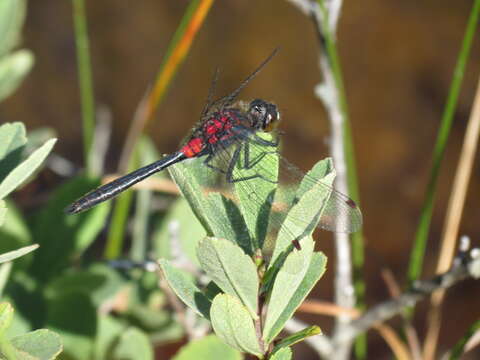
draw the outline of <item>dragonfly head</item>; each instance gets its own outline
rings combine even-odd
[[[268,132],[274,130],[280,120],[280,114],[276,105],[265,101],[260,99],[256,99],[252,101],[250,101],[248,113],[253,116],[254,124],[253,124],[256,129]]]

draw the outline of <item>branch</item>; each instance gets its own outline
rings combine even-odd
[[[419,281],[415,283],[411,290],[396,298],[380,304],[371,309],[362,316],[344,327],[342,332],[336,335],[332,340],[333,348],[341,347],[349,343],[356,337],[370,328],[376,323],[383,322],[400,313],[404,308],[413,306],[421,299],[437,290],[448,288],[467,278],[473,278],[478,279],[480,276],[480,249],[473,249],[467,253],[460,254],[459,258],[457,258],[454,265],[449,271],[428,280]]]
[[[341,193],[349,194],[347,175],[347,160],[345,150],[345,125],[348,121],[345,101],[338,67],[334,69],[336,58],[332,53],[332,49],[328,44],[334,41],[342,0],[323,0],[319,2],[304,0],[288,0],[313,19],[320,47],[319,58],[319,67],[323,76],[323,82],[317,85],[315,89],[315,95],[324,103],[331,126],[330,151],[334,161],[337,174],[336,179],[336,187]],[[334,284],[335,292],[335,304],[345,308],[355,307],[356,299],[353,283],[351,248],[349,235],[342,233],[335,233],[336,263]],[[342,328],[351,321],[351,317],[345,314],[336,318],[335,334],[343,332]],[[334,359],[347,359],[351,347],[345,344],[345,348],[339,349]],[[342,222],[347,220],[338,219]]]

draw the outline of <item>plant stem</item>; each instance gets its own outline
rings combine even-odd
[[[86,165],[87,175],[95,176],[91,159],[91,150],[93,142],[95,123],[94,97],[93,90],[91,64],[89,49],[89,42],[87,28],[87,23],[85,11],[85,5],[84,0],[72,0],[73,8],[73,15],[74,23],[77,60],[77,64],[79,77],[82,114],[84,157]]]
[[[476,320],[469,328],[466,333],[453,348],[450,356],[449,359],[452,360],[460,359],[460,358],[464,351],[465,346],[469,340],[480,328],[480,320]]]

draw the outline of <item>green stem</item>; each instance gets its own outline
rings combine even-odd
[[[121,254],[123,247],[125,236],[127,219],[132,201],[133,201],[133,190],[129,189],[117,197],[113,205],[112,218],[107,237],[104,257],[109,260],[118,258]],[[128,171],[130,171],[138,165],[136,159],[137,161],[136,151],[135,151]]]
[[[129,190],[117,197],[112,216],[112,219],[107,238],[107,242],[104,257],[109,260],[118,258],[120,256],[123,246],[125,234],[125,225],[127,220],[129,207],[132,201],[133,192]]]
[[[457,343],[453,348],[450,356],[449,359],[452,360],[460,359],[464,351],[464,348],[469,339],[480,329],[480,320],[476,320],[470,327],[467,331],[467,332]]]
[[[479,15],[480,7],[480,0],[476,0],[469,18],[461,49],[454,72],[446,105],[444,110],[438,135],[433,154],[433,163],[427,188],[425,200],[421,211],[420,220],[416,233],[414,244],[410,257],[410,262],[408,270],[408,284],[411,285],[414,281],[418,279],[421,273],[434,205],[435,195],[437,187],[439,173],[445,150],[458,100],[462,80],[469,55]]]
[[[84,152],[84,157],[86,165],[87,174],[95,176],[92,164],[90,153],[93,142],[95,122],[94,105],[91,64],[89,50],[89,43],[87,29],[87,25],[84,0],[72,0],[76,47],[77,53],[77,63],[79,78],[82,113]]]

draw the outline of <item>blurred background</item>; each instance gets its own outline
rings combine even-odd
[[[425,191],[433,148],[454,68],[472,2],[464,0],[455,1],[371,0],[367,1],[345,1],[339,24],[338,38],[355,144],[366,242],[367,304],[372,305],[390,297],[379,271],[386,266],[393,271],[399,283],[404,284],[411,247]],[[222,95],[234,89],[275,47],[281,51],[241,94],[243,99],[262,98],[275,102],[282,112],[283,152],[289,160],[305,170],[328,155],[329,124],[322,104],[314,95],[313,89],[321,80],[318,64],[318,45],[312,22],[287,1],[265,0],[260,2],[231,0],[215,3],[148,129],[160,153],[172,153],[199,117],[216,67],[221,68],[217,94]],[[115,172],[133,114],[148,86],[152,85],[168,44],[187,6],[188,1],[122,0],[87,1],[87,9],[96,105],[111,112],[113,132],[109,147],[105,173]],[[84,164],[81,148],[81,118],[71,3],[67,1],[29,1],[22,46],[33,51],[36,60],[33,70],[16,93],[5,101],[0,108],[1,121],[23,121],[30,131],[40,127],[53,127],[59,139],[54,151],[80,167]],[[433,275],[446,206],[479,73],[480,41],[477,37],[474,43],[448,145],[428,245],[424,277]],[[440,348],[450,348],[480,314],[478,303],[480,289],[477,282],[465,281],[451,291],[444,306],[446,313],[441,333]],[[476,162],[461,227],[461,233],[469,235],[477,246],[480,233],[478,204],[480,167]],[[37,180],[14,196],[27,210],[42,204],[31,199],[45,196],[67,179],[46,171]],[[329,271],[314,292],[316,299],[332,300],[332,270],[335,265],[331,235],[318,232],[318,247],[329,256]],[[378,335],[372,332],[369,337],[371,358],[388,358],[390,353]],[[303,320],[318,324],[327,332],[332,323],[329,318],[300,316]],[[418,311],[416,320],[421,337],[424,321],[424,311]],[[298,358],[307,359],[313,353],[305,346]]]

